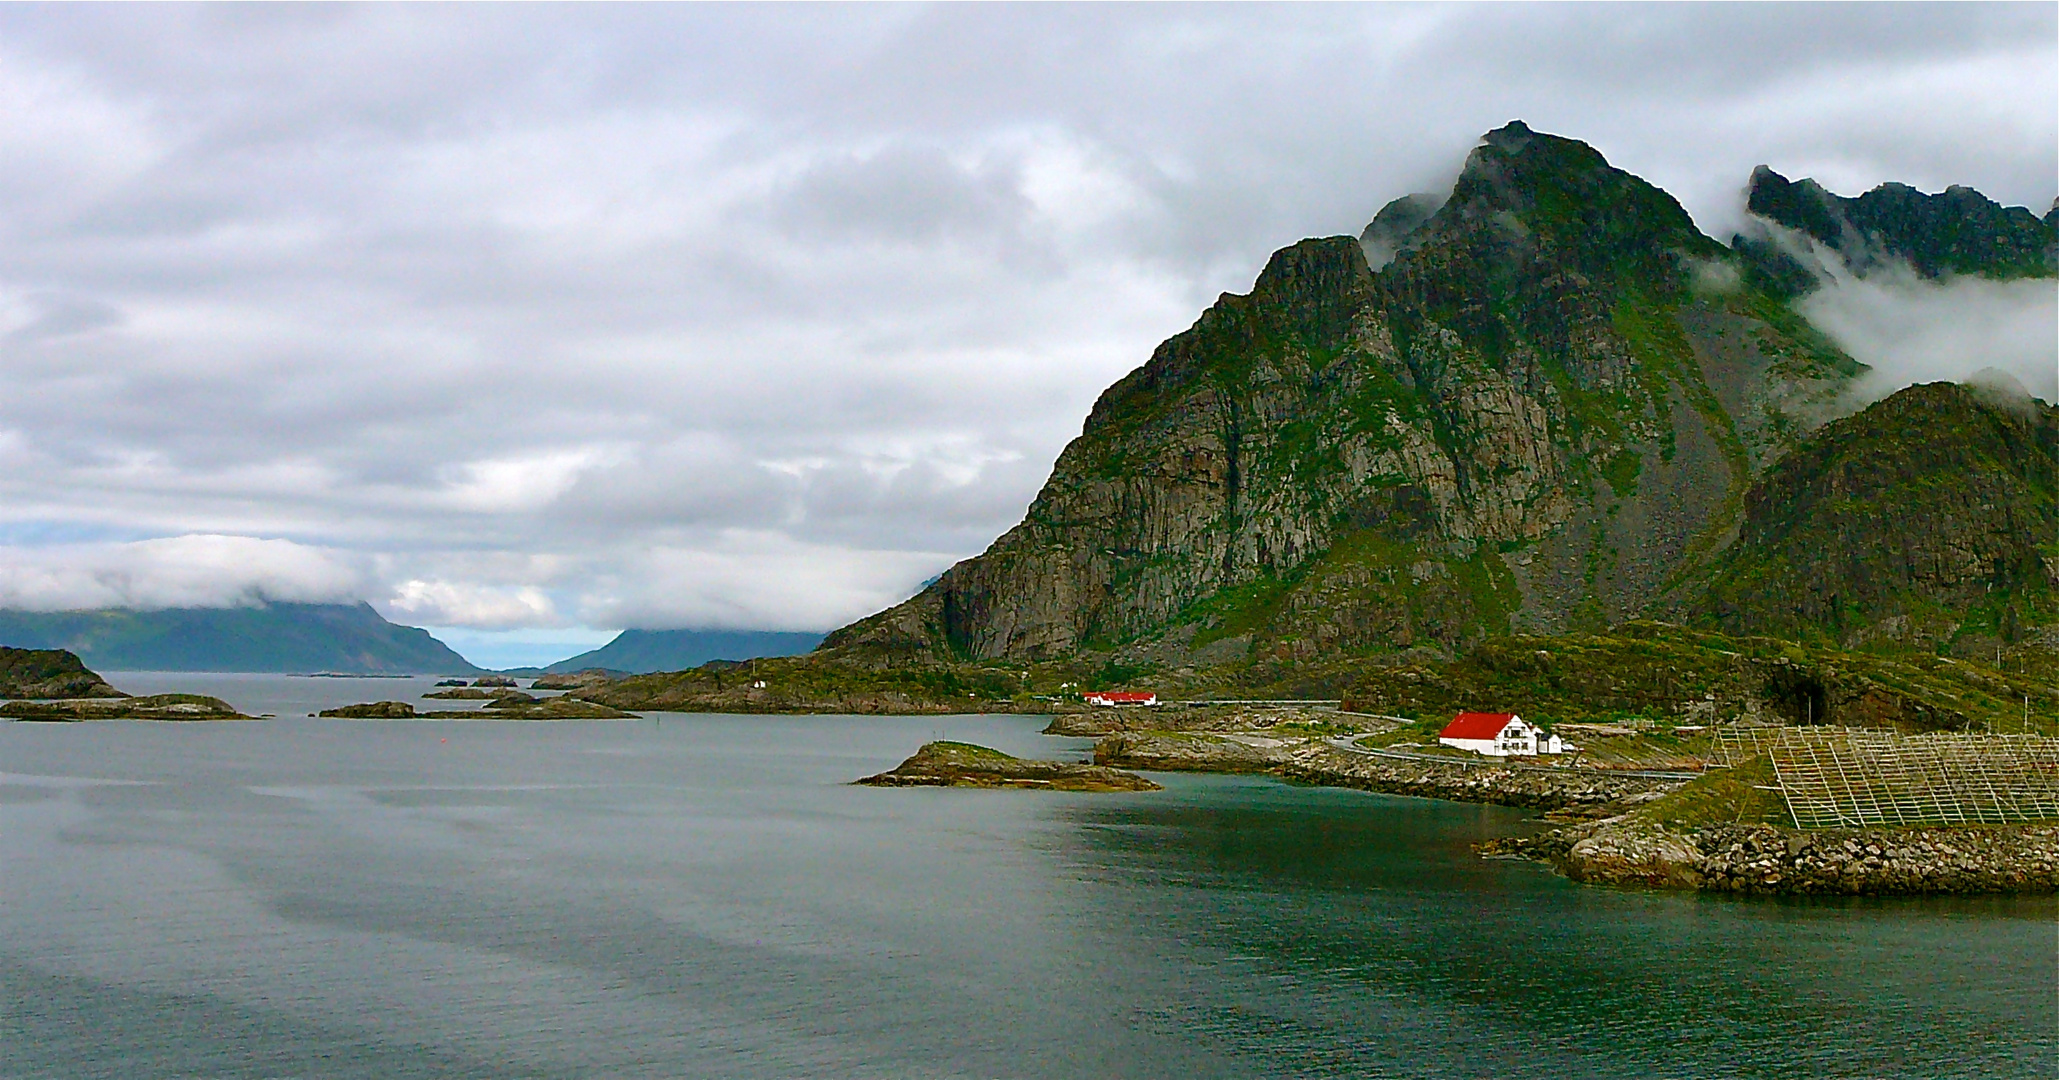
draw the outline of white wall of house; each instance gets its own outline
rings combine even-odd
[[[1559,736],[1547,733],[1517,717],[1509,721],[1494,739],[1476,739],[1440,737],[1441,744],[1490,756],[1534,756],[1540,754],[1560,754],[1564,752],[1563,744]]]

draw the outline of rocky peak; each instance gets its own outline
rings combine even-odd
[[[2049,213],[2042,221],[2026,207],[2004,207],[1970,187],[1955,184],[1935,196],[1901,183],[1885,183],[1855,198],[1838,197],[1810,178],[1792,182],[1763,164],[1752,172],[1746,207],[1753,214],[1809,236],[1838,254],[1854,272],[1863,275],[1902,259],[1923,275],[1976,274],[2000,279],[2059,275],[2059,221]]]
[[[1430,224],[1432,232],[1470,238],[1475,246],[1499,246],[1540,254],[1575,269],[1595,283],[1676,282],[1681,278],[1680,255],[1714,255],[1716,246],[1695,227],[1690,216],[1669,194],[1609,164],[1600,152],[1582,141],[1535,132],[1518,120],[1487,134],[1469,156],[1449,200]],[[1502,234],[1497,245],[1487,238],[1495,232]]]
[[[1423,228],[1446,201],[1443,197],[1426,193],[1414,193],[1393,200],[1381,209],[1361,233],[1360,241],[1371,269],[1377,272],[1409,245],[1409,240]]]

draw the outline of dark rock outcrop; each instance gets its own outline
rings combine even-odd
[[[163,721],[246,720],[253,718],[240,713],[221,699],[203,695],[163,694],[138,697],[99,698],[47,701],[14,701],[0,706],[0,717],[24,721],[154,720]]]
[[[602,704],[570,697],[555,697],[527,703],[497,700],[478,713],[468,714],[474,718],[507,719],[637,719],[636,714]]]
[[[324,718],[379,719],[411,719],[417,716],[412,704],[394,701],[380,701],[369,703],[361,703],[320,711],[317,715]]]
[[[28,649],[0,647],[0,699],[48,699],[115,698],[127,696],[105,682],[101,676],[85,667],[77,655],[63,649]]]
[[[897,787],[929,786],[1028,789],[1097,792],[1161,790],[1161,786],[1140,776],[1103,766],[1022,759],[985,747],[964,743],[940,741],[929,743],[893,770],[854,781],[859,785]]]

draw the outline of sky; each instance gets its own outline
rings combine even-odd
[[[0,606],[44,609],[366,599],[392,620],[427,626],[482,663],[543,662],[591,647],[622,627],[826,630],[891,604],[1015,523],[1096,396],[1225,291],[1245,292],[1270,252],[1305,236],[1357,233],[1388,199],[1447,185],[1479,135],[1512,119],[1592,143],[1613,162],[1669,190],[1718,238],[1743,224],[1742,187],[1758,163],[1851,196],[1890,179],[1934,192],[1958,182],[2043,214],[2059,189],[2059,23],[2056,6],[1537,6],[1512,6],[6,6],[0,21]],[[1959,295],[1915,280],[1844,284],[1815,302],[1849,349],[1906,382],[1998,365],[2050,397],[2052,288]],[[1982,311],[1973,339],[1948,326]]]

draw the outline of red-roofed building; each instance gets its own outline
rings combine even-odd
[[[1563,752],[1563,744],[1557,735],[1550,734],[1524,721],[1516,714],[1461,712],[1440,733],[1439,744],[1472,751],[1489,756],[1530,756],[1538,754],[1558,754]]]
[[[1160,703],[1154,692],[1087,692],[1082,695],[1084,701],[1091,705],[1109,706],[1132,705],[1154,706]]]

